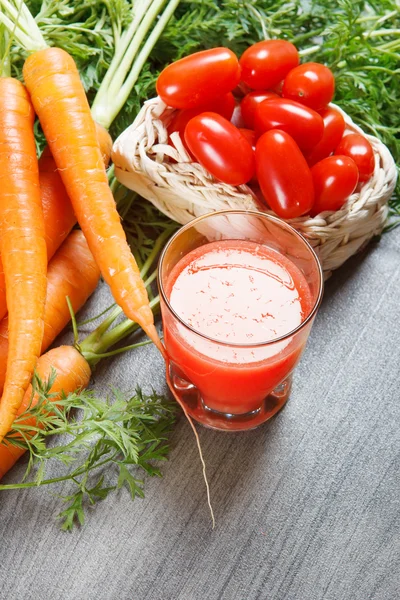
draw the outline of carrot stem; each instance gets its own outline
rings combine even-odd
[[[116,327],[111,330],[110,335],[113,331],[114,333],[110,341],[107,336],[104,342],[104,337],[107,331],[112,324],[124,311],[118,306],[112,305],[116,307],[106,319],[100,323],[98,327],[83,340],[79,345],[80,351],[87,355],[98,352],[98,348],[104,348],[106,350],[116,343],[122,340],[128,333],[123,334],[115,333]],[[138,329],[139,327],[136,323],[128,319],[121,322],[117,327],[123,326],[125,323],[129,324],[128,331],[130,333]],[[157,269],[145,282],[145,287],[147,287],[153,282],[157,275]],[[150,307],[156,309],[158,305],[159,297],[157,297],[150,302]],[[134,329],[131,328],[132,324],[136,325]],[[112,307],[108,307],[107,311]],[[120,328],[125,331],[123,327]]]
[[[85,358],[90,365],[96,364],[100,359],[107,358],[120,354],[133,349],[151,344],[151,340],[146,340],[146,341],[135,343],[112,351],[101,353],[96,353],[90,354],[90,352],[85,352],[84,355]]]
[[[12,36],[9,35],[7,28],[2,24],[0,24],[0,77],[11,77],[11,66],[9,56],[10,49],[12,41]]]
[[[36,482],[29,482],[18,484],[4,484],[0,485],[0,491],[10,489],[22,489],[29,488],[38,487],[38,485],[47,485],[68,480],[69,480],[73,477],[78,477],[81,475],[94,469],[97,469],[114,460],[119,456],[119,452],[115,452],[111,457],[109,457],[103,461],[97,463],[92,467],[88,466],[82,467],[74,472],[71,476],[71,474],[40,481],[40,483]]]
[[[99,331],[104,322],[93,332],[82,341],[79,345],[80,351],[92,368],[107,354],[109,349],[121,341],[125,338],[139,329],[138,324],[130,319],[126,319],[118,324],[112,330],[99,332]],[[159,308],[159,296],[150,301],[150,307],[153,311],[153,315],[157,313]],[[136,347],[136,345],[127,346],[122,349],[118,349],[118,354]],[[119,309],[118,315],[114,316],[116,317],[123,312],[117,307],[115,313]]]
[[[126,102],[132,89],[135,84],[140,73],[144,65],[165,27],[179,4],[180,0],[170,0],[170,1],[161,17],[158,20],[156,25],[140,51],[131,67],[128,71],[129,74],[121,88],[118,99],[119,108],[118,112]],[[134,52],[137,53],[137,47]]]
[[[146,0],[140,3],[131,25],[121,37],[119,48],[117,47],[114,57],[92,104],[92,110],[93,118],[105,127],[109,127],[125,103],[137,79],[144,64],[158,39],[179,3],[181,0],[170,0],[166,8],[138,55],[137,53],[166,0]]]
[[[116,306],[115,302],[102,311],[102,312],[95,316],[91,318],[85,320],[78,323],[77,324],[78,327],[81,327],[97,320],[101,317],[103,316]]]
[[[68,307],[70,313],[72,326],[74,339],[74,346],[76,347],[78,346],[79,336],[77,324],[75,315],[70,298],[67,295],[66,300]]]
[[[14,0],[14,2],[7,0],[0,0],[0,5],[4,9],[0,14],[0,23],[4,24],[10,32],[13,31],[15,37],[19,44],[27,50],[33,52],[48,47],[36,22],[25,4],[22,0]]]
[[[142,267],[140,274],[143,279],[146,277],[149,270],[154,262],[157,258],[159,254],[165,243],[175,229],[175,226],[172,226],[165,229],[156,240],[153,248],[151,252]],[[145,283],[146,287],[150,282],[146,281]],[[153,273],[152,277],[155,278],[154,273]]]
[[[128,27],[118,39],[115,39],[116,43],[116,50],[110,65],[99,89],[108,90],[113,81],[113,79],[117,74],[121,62],[132,41],[133,38],[146,12],[151,6],[154,0],[139,0],[134,7],[132,12],[133,16],[133,19]]]
[[[116,319],[121,315],[123,311],[119,306],[115,306],[115,307],[111,314],[99,324],[97,328],[87,336],[84,340],[80,345],[80,351],[82,352],[86,349],[89,353],[93,348],[97,346],[105,333]]]

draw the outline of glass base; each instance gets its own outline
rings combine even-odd
[[[171,363],[170,368],[170,378],[174,391],[185,405],[190,416],[203,426],[220,431],[243,431],[253,429],[257,427],[271,418],[284,407],[289,397],[292,385],[292,373],[282,382],[267,396],[263,400],[260,406],[254,410],[250,412],[242,414],[224,413],[208,407],[202,397],[198,388],[187,380],[177,366]]]

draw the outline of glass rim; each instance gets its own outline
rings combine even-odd
[[[168,309],[180,324],[193,333],[210,342],[229,347],[248,348],[263,347],[268,345],[272,345],[285,340],[295,335],[309,323],[315,315],[322,301],[324,286],[324,280],[322,266],[320,261],[316,253],[306,238],[291,225],[282,219],[261,211],[233,209],[225,209],[218,211],[207,213],[195,218],[179,228],[168,241],[161,253],[158,264],[157,283],[161,297]],[[319,277],[319,289],[317,298],[309,315],[298,326],[287,333],[276,338],[262,342],[240,343],[227,342],[223,340],[211,337],[197,330],[182,319],[176,312],[171,305],[167,297],[161,277],[161,268],[166,254],[168,250],[180,234],[204,220],[213,216],[240,214],[260,217],[272,221],[285,228],[297,236],[302,243],[307,247],[317,266]]]

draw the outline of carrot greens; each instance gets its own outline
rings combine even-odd
[[[320,0],[309,2],[302,0],[204,0],[200,2],[181,0],[174,13],[157,39],[152,39],[152,49],[137,75],[129,80],[131,89],[126,96],[128,85],[123,88],[126,99],[111,127],[112,136],[118,136],[133,120],[144,100],[155,95],[155,83],[160,71],[171,62],[192,52],[217,46],[227,46],[240,55],[251,43],[267,38],[280,37],[288,39],[297,45],[303,60],[317,61],[328,65],[334,73],[337,85],[335,100],[366,132],[379,136],[392,152],[396,162],[400,163],[400,115],[397,109],[397,100],[400,94],[400,13],[397,0]],[[111,81],[103,83],[108,68],[113,72],[118,66],[127,74],[130,68],[117,57],[116,48],[128,55],[135,47],[140,53],[139,24],[134,33],[132,3],[128,0],[108,0],[104,2],[85,2],[81,0],[71,3],[66,0],[54,3],[43,0],[27,0],[26,5],[34,16],[37,30],[29,29],[36,45],[42,37],[48,45],[57,45],[69,51],[76,60],[90,100],[99,92],[96,111],[102,114],[116,91]],[[24,37],[26,26],[21,29],[25,47],[15,33],[11,57],[14,74],[20,75],[23,61],[30,48]],[[400,215],[399,184],[391,202],[392,214]],[[20,5],[20,0],[0,0],[5,16],[10,19],[7,7]],[[145,5],[157,6],[149,0],[140,0],[133,3],[138,15]],[[122,87],[116,92],[122,100]]]
[[[157,462],[166,460],[168,452],[167,438],[175,419],[175,405],[156,393],[146,395],[138,388],[132,396],[127,398],[117,390],[113,390],[111,397],[104,399],[97,398],[93,391],[83,391],[74,393],[57,401],[57,405],[51,402],[50,390],[52,383],[52,378],[45,382],[36,377],[33,382],[33,392],[39,394],[39,400],[36,406],[28,407],[27,411],[17,418],[10,433],[6,437],[7,442],[29,450],[30,457],[24,479],[21,483],[0,484],[0,491],[31,488],[69,482],[67,496],[61,496],[66,506],[59,515],[63,530],[70,530],[77,524],[84,525],[86,510],[110,494],[126,486],[132,498],[144,496],[142,473],[152,476],[162,476]],[[47,476],[47,471],[54,462],[62,463],[61,473],[56,477]],[[27,417],[34,416],[37,422],[36,427],[24,425]],[[26,435],[27,430],[35,432],[32,438]],[[34,476],[26,481],[32,471]]]

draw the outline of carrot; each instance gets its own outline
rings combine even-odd
[[[9,429],[21,404],[40,353],[43,334],[43,315],[46,290],[47,259],[44,226],[40,195],[38,167],[33,129],[34,113],[26,90],[20,82],[11,78],[0,78],[0,247],[5,277],[7,306],[9,311],[9,347],[6,378],[3,394],[0,404],[0,442]]]
[[[94,123],[86,96],[74,61],[69,54],[59,48],[48,48],[31,54],[24,64],[23,73],[32,101],[81,227],[103,276],[110,287],[115,299],[129,318],[141,326],[164,355],[164,350],[157,333],[146,290],[140,275],[136,262],[129,249],[101,159],[101,154],[97,143]]]
[[[48,257],[49,261],[68,235],[76,222],[76,217],[69,198],[56,167],[53,157],[47,147],[44,151],[39,161],[39,175],[42,207],[45,226],[45,232]]]
[[[6,291],[4,270],[1,259],[1,256],[0,258],[0,319],[2,319],[7,313]]]
[[[51,374],[53,368],[56,372],[56,376],[50,392],[58,394],[52,398],[52,402],[57,403],[63,392],[67,395],[78,389],[86,388],[89,383],[91,374],[90,367],[85,359],[76,349],[71,346],[62,346],[51,350],[40,357],[37,363],[36,370],[42,381],[47,381]],[[5,441],[0,446],[0,480],[4,475],[26,451]],[[32,386],[30,385],[27,390],[17,414],[20,415],[30,406],[34,407],[38,401],[38,396],[36,395],[32,398]],[[37,425],[35,417],[27,417],[22,424],[34,427]]]
[[[96,122],[95,121],[96,132],[96,136],[102,156],[103,161],[106,168],[109,166],[113,143],[113,141],[108,131],[103,126]],[[45,146],[39,160],[39,168],[40,174],[47,172],[53,173],[58,170],[50,149],[49,146]],[[60,177],[59,179],[60,185],[63,185]]]
[[[50,260],[67,236],[76,222],[76,217],[73,208],[51,152],[48,145],[44,150],[39,160],[39,174],[41,193],[42,206],[45,226],[48,260]],[[110,159],[112,147],[112,138],[104,127],[96,123],[96,134],[104,164],[107,168]]]
[[[39,160],[39,177],[42,206],[45,229],[48,261],[50,260],[67,236],[76,222],[75,214],[54,160],[48,147],[46,147]],[[100,125],[96,124],[96,132],[105,166],[109,164],[112,146],[112,139],[106,130]],[[3,319],[7,312],[5,281],[2,263],[0,258],[0,319]]]
[[[44,314],[44,333],[42,342],[41,353],[45,352],[57,336],[70,321],[70,314],[66,300],[67,295],[75,313],[79,310],[96,288],[100,275],[98,268],[89,249],[83,233],[78,229],[71,233],[52,259],[49,264],[47,278],[47,293]],[[0,323],[0,393],[4,384],[8,351],[8,320],[6,316]]]

